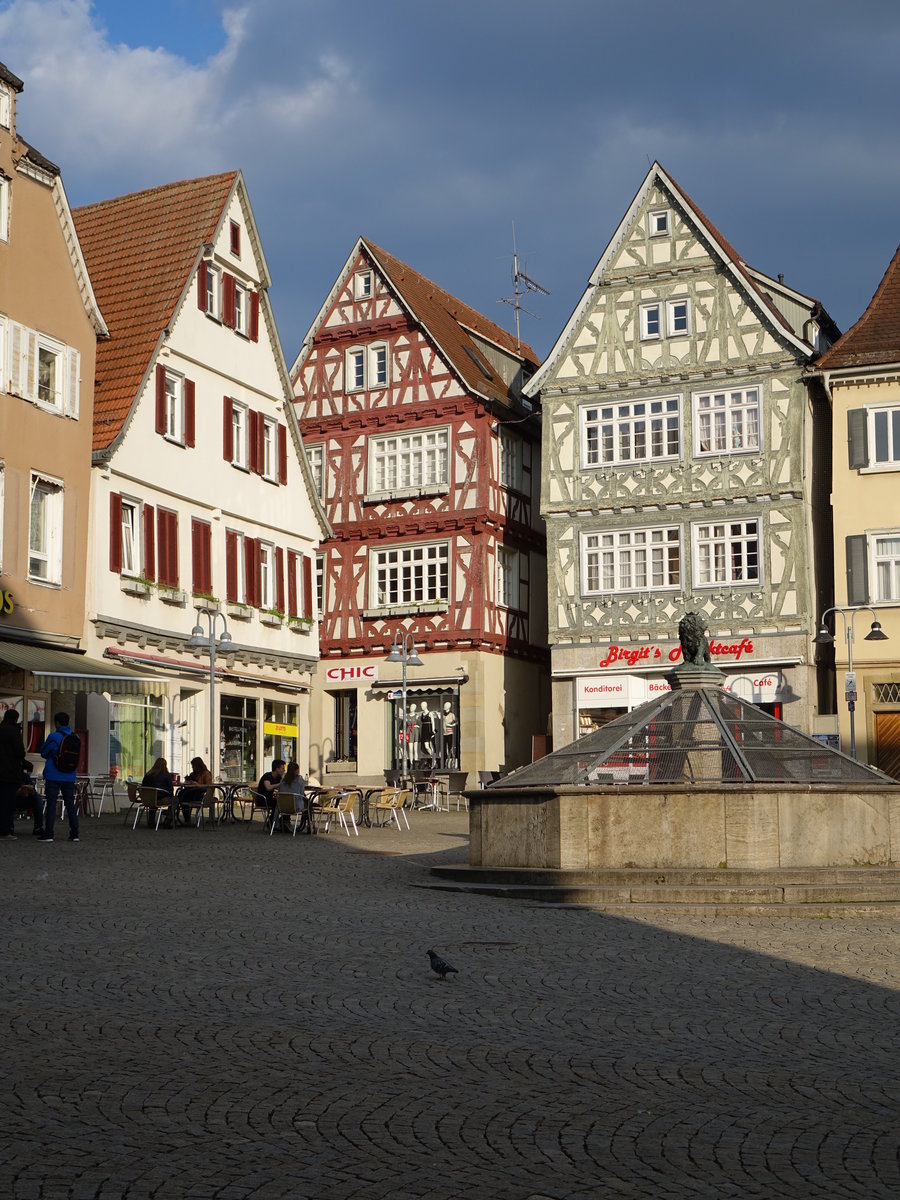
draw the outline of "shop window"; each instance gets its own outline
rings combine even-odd
[[[297,760],[298,736],[298,710],[296,705],[281,701],[263,700],[263,762],[267,769],[274,758],[282,758],[287,763]]]
[[[356,689],[348,689],[332,693],[334,702],[334,759],[340,761],[357,761],[358,695]]]
[[[109,764],[116,767],[120,778],[140,780],[157,757],[166,757],[165,736],[166,727],[163,702],[160,698],[134,696],[110,700],[109,751]]]
[[[222,694],[220,704],[219,758],[218,765],[209,765],[214,774],[225,780],[255,783],[262,773],[257,758],[258,701],[254,698]]]
[[[459,738],[459,698],[457,692],[446,690],[430,693],[418,691],[408,697],[405,727],[402,700],[392,700],[391,724],[392,728],[391,763],[393,769],[403,770],[405,745],[407,764],[411,769],[429,771],[458,768],[460,751]]]

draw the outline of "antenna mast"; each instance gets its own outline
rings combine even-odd
[[[549,296],[550,292],[527,275],[524,270],[519,270],[515,231],[515,224],[513,220],[512,225],[513,247],[513,270],[512,275],[514,287],[514,297],[501,298],[499,302],[513,306],[515,311],[516,351],[520,352],[520,311],[536,319],[540,319],[539,315],[524,307],[520,302],[520,295],[532,293]]]

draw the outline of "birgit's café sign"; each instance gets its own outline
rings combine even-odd
[[[599,668],[646,665],[653,663],[660,665],[669,662],[676,664],[682,660],[682,648],[680,643],[672,646],[649,643],[636,646],[611,644],[606,655],[598,664]],[[752,655],[754,648],[753,639],[744,637],[737,641],[726,642],[710,639],[710,654],[713,659],[719,658],[731,662],[739,662],[744,655]]]

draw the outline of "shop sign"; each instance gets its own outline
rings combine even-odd
[[[297,738],[298,734],[298,726],[294,725],[268,721],[264,721],[264,734],[269,735]]]
[[[661,665],[665,662],[677,663],[681,661],[682,651],[680,643],[673,646],[662,644],[647,643],[638,645],[628,644],[623,645],[613,644],[609,646],[605,656],[598,664],[600,668],[605,669],[615,665],[633,667],[643,663],[654,662]],[[743,656],[754,654],[754,640],[745,637],[737,641],[727,642],[710,639],[710,654],[713,659],[719,657],[740,661]]]
[[[612,674],[604,676],[577,677],[576,683],[578,709],[612,707],[634,707],[671,690],[671,685],[663,675],[645,675]],[[782,676],[780,670],[724,675],[723,688],[752,703],[775,702],[781,698]]]
[[[365,665],[357,663],[349,663],[345,665],[333,665],[326,668],[326,679],[330,684],[350,682],[375,682],[378,678],[378,664]]]
[[[775,702],[781,699],[782,687],[782,676],[780,671],[762,672],[727,675],[724,684],[725,689],[742,699],[754,704]]]
[[[12,592],[8,590],[4,590],[0,589],[0,616],[12,614],[15,606]]]

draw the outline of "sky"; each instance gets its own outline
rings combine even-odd
[[[900,52],[900,5],[894,0],[776,0],[684,0],[450,0],[48,0],[0,0],[0,60],[26,83],[18,103],[19,134],[60,167],[72,207],[164,183],[240,167],[243,172],[273,281],[270,296],[289,365],[359,235],[368,237],[504,327],[514,329],[511,270],[514,228],[520,267],[551,293],[526,298],[521,333],[542,358],[549,352],[654,159],[661,164],[751,265],[822,301],[843,330],[863,313],[900,241],[900,113],[895,82]]]

